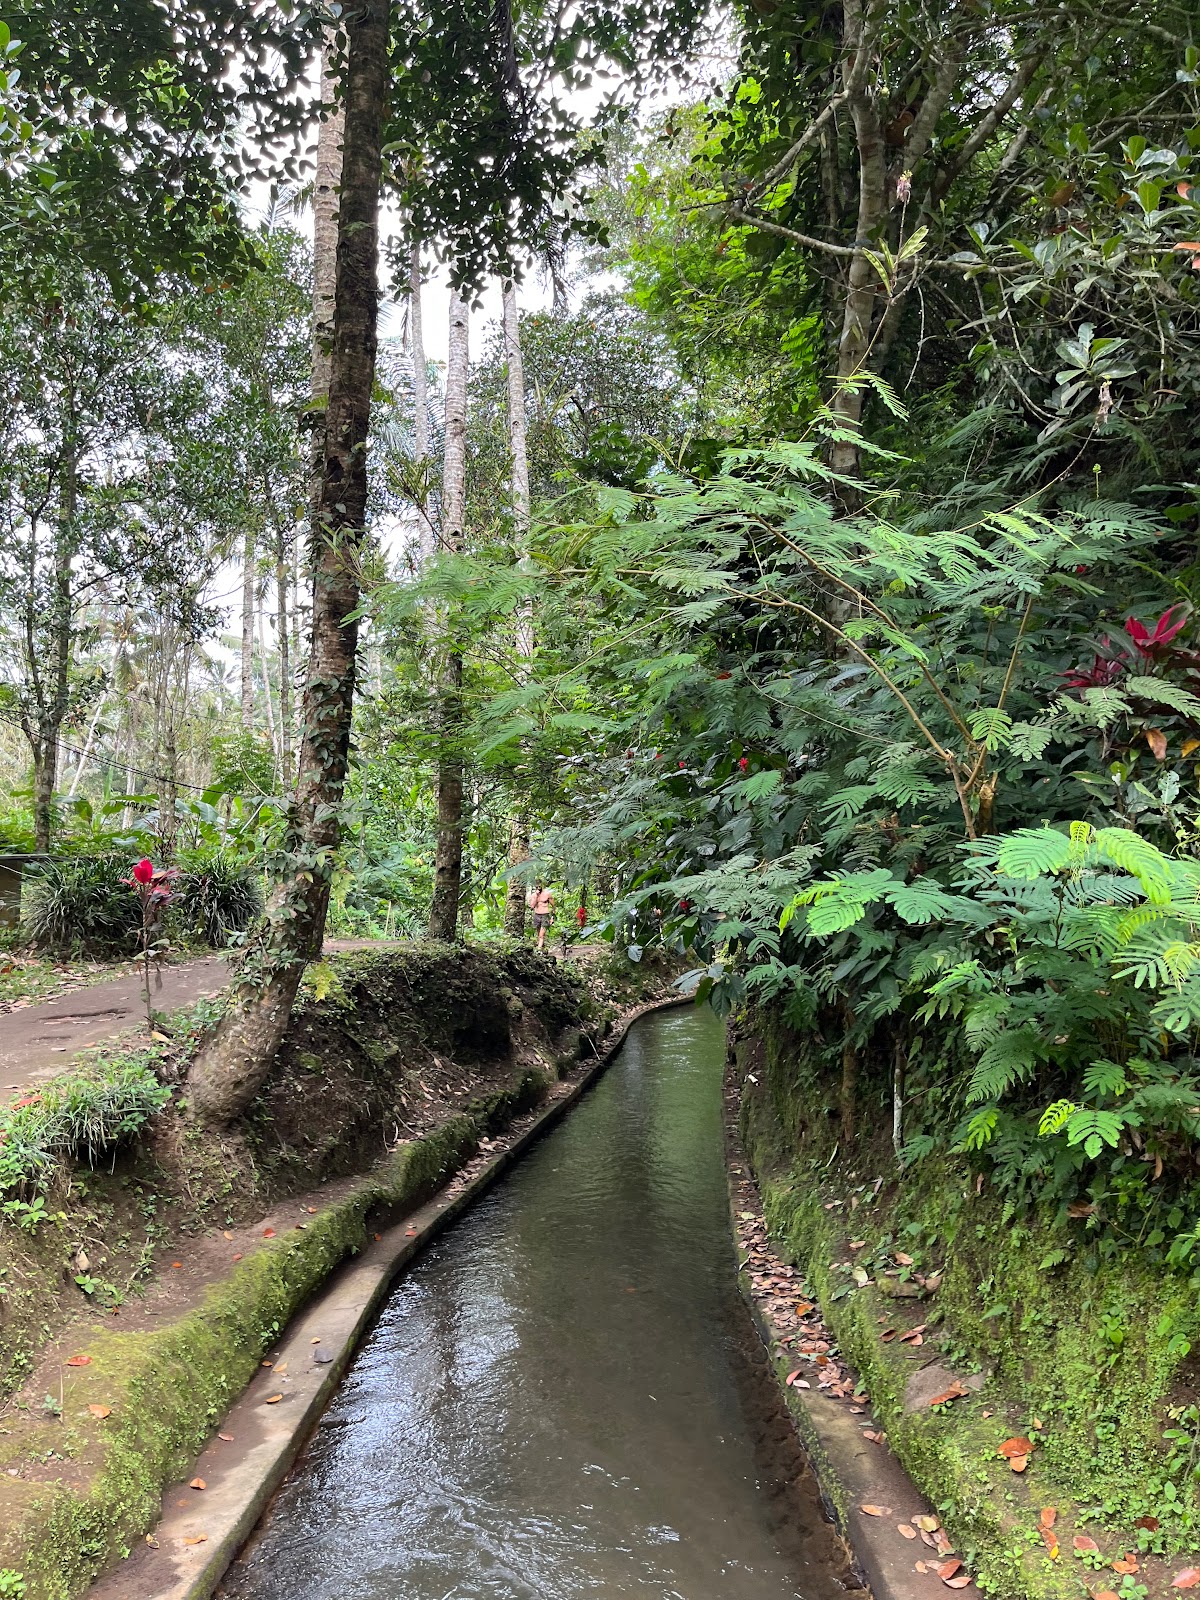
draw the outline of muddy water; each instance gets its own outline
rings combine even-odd
[[[709,1012],[686,1009],[652,1015],[637,1024],[615,1064],[575,1111],[433,1247],[400,1283],[259,1535],[225,1581],[228,1600],[684,1600],[830,1600],[841,1593],[838,1558],[737,1294],[721,1153],[722,1028]]]

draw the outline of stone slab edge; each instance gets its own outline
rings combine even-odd
[[[149,1541],[91,1585],[84,1600],[210,1600],[228,1568],[252,1532],[329,1403],[359,1345],[402,1269],[493,1184],[580,1099],[616,1056],[634,1022],[652,1012],[694,1002],[684,994],[646,1003],[625,1014],[580,1076],[550,1101],[515,1139],[456,1193],[441,1189],[435,1197],[387,1229],[353,1261],[341,1265],[281,1334],[273,1367],[258,1374],[222,1420],[195,1464],[195,1476],[207,1485],[201,1494],[182,1483],[164,1493],[164,1514]],[[316,1366],[312,1355],[318,1344],[324,1360]],[[289,1376],[280,1381],[274,1370],[286,1367]]]
[[[931,1513],[931,1507],[896,1457],[862,1438],[859,1419],[849,1414],[843,1404],[815,1390],[800,1390],[786,1385],[785,1378],[794,1363],[777,1339],[753,1297],[748,1260],[735,1242],[738,1258],[738,1285],[753,1322],[767,1352],[770,1365],[818,1485],[826,1510],[847,1546],[858,1575],[876,1600],[930,1600],[930,1576],[916,1573],[913,1559],[926,1553],[923,1546],[907,1543],[896,1534],[895,1522]],[[753,1182],[753,1172],[744,1153],[736,1126],[726,1122],[727,1183],[734,1240],[737,1236],[737,1210],[743,1208],[734,1179],[742,1173]],[[864,1503],[889,1507],[896,1516],[872,1517],[859,1509]],[[973,1585],[964,1593],[978,1595]]]

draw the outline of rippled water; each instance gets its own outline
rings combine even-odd
[[[843,1592],[835,1576],[837,1557],[737,1296],[721,1154],[722,1029],[709,1012],[680,1009],[639,1021],[615,1064],[574,1112],[424,1255],[396,1289],[300,1464],[282,1489],[261,1533],[226,1581],[227,1600],[566,1600],[635,1596],[657,1600],[826,1600]]]

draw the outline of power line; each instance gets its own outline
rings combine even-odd
[[[88,751],[58,739],[59,748],[81,758],[85,757],[114,771],[131,773],[152,783],[158,788],[171,781],[166,775],[149,773],[128,763],[104,756],[93,751]],[[202,795],[207,792],[206,788],[177,780],[173,781],[176,790],[183,789]],[[25,733],[24,726],[20,718],[0,709],[0,717]],[[130,801],[140,797],[129,796]]]

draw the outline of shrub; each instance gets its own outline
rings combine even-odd
[[[126,856],[102,855],[62,858],[41,864],[28,880],[23,927],[24,938],[36,946],[62,950],[77,950],[93,956],[131,955],[136,948],[141,919],[139,903],[122,879],[128,877],[131,863]]]
[[[103,1077],[62,1077],[0,1112],[0,1192],[25,1192],[43,1183],[63,1158],[85,1159],[90,1163],[138,1131],[170,1098],[170,1089],[160,1084],[148,1065],[127,1061],[112,1065]]]
[[[244,931],[261,915],[263,907],[262,891],[257,875],[252,867],[229,851],[220,850],[182,858],[182,870],[174,893],[173,910],[182,927],[214,948],[224,947],[232,933]]]

